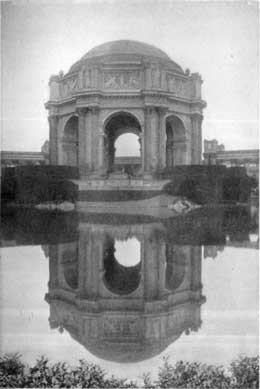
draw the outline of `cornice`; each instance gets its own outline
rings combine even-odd
[[[58,107],[66,105],[73,103],[77,103],[80,98],[89,99],[89,103],[88,101],[78,105],[82,107],[86,104],[91,106],[92,105],[100,106],[102,109],[102,99],[113,99],[117,98],[124,99],[136,99],[140,98],[145,100],[147,98],[155,101],[160,99],[164,102],[158,106],[163,105],[170,103],[180,103],[194,107],[198,106],[201,110],[206,107],[206,103],[204,100],[196,98],[197,99],[177,96],[167,91],[144,90],[126,91],[120,91],[106,92],[100,90],[90,91],[83,91],[75,93],[68,98],[57,100],[50,100],[45,103],[45,108],[50,109],[53,107]],[[151,103],[147,103],[146,105],[153,105],[152,100]]]

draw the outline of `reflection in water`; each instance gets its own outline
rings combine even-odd
[[[31,245],[41,244],[49,263],[49,288],[46,298],[50,311],[49,319],[50,327],[69,334],[76,340],[73,345],[81,344],[92,353],[103,359],[121,362],[139,361],[157,355],[169,345],[174,343],[174,351],[179,350],[178,359],[182,358],[182,349],[197,355],[203,350],[203,338],[207,349],[211,346],[211,354],[216,358],[217,349],[223,355],[223,347],[218,343],[222,335],[226,343],[227,335],[234,339],[235,327],[231,317],[242,306],[239,318],[239,336],[234,343],[243,351],[248,343],[248,333],[255,334],[251,327],[255,310],[247,305],[255,299],[252,285],[256,284],[252,275],[256,273],[251,262],[247,262],[248,249],[253,253],[258,247],[258,218],[243,207],[216,210],[202,209],[184,216],[161,220],[138,216],[108,215],[54,215],[25,210],[10,210],[11,214],[3,218],[1,240],[2,246]],[[45,291],[45,278],[38,270],[38,264],[33,262],[32,268],[22,267],[22,277],[17,277],[16,282],[21,282],[21,294],[33,295],[41,279]],[[18,335],[12,338],[16,348],[20,346],[21,334],[29,328],[27,322],[23,327],[17,325],[17,319],[9,316],[6,334],[12,322]],[[219,258],[214,263],[214,270],[219,277],[209,275],[213,261],[204,261],[202,270],[202,252],[204,258]],[[33,269],[37,275],[35,285],[28,287]],[[220,313],[230,308],[230,317],[225,314],[226,328],[220,321],[224,318]],[[48,338],[43,338],[47,350],[52,350]],[[191,331],[198,331],[200,336],[185,336]],[[67,338],[63,337],[60,350],[64,350]],[[203,291],[207,298],[207,304],[203,296],[201,278],[203,269]],[[20,248],[10,248],[19,255]],[[4,350],[9,351],[9,345],[7,340]],[[30,353],[26,336],[26,352]],[[37,351],[43,349],[37,341]],[[122,246],[128,253],[123,257]],[[242,289],[239,283],[246,278]],[[204,324],[201,329],[201,310]],[[56,340],[60,343],[60,336],[57,332]],[[11,306],[10,297],[5,307]],[[10,281],[14,275],[10,269]],[[238,274],[234,278],[234,268]],[[5,263],[8,269],[11,263]],[[226,276],[226,284],[223,275],[223,271]],[[239,254],[241,260],[238,265]],[[47,319],[40,324],[47,323]]]
[[[148,358],[159,353],[178,338],[184,332],[197,331],[201,325],[200,308],[205,299],[202,295],[201,274],[201,246],[176,245],[166,240],[163,234],[158,233],[164,228],[160,223],[155,223],[119,226],[80,223],[78,241],[56,245],[49,250],[50,275],[49,290],[46,299],[50,305],[50,324],[52,328],[66,329],[73,337],[95,355],[102,358],[122,362],[133,362]],[[127,239],[134,236],[140,243],[140,262],[133,266],[122,266],[115,257],[115,242],[124,240],[127,247]]]
[[[115,256],[115,240],[109,237],[108,236],[104,244],[103,260],[104,268],[104,273],[103,280],[108,290],[118,295],[123,295],[128,294],[134,291],[139,286],[141,275],[140,271],[141,269],[141,261],[133,266],[125,266],[121,264]],[[129,249],[131,249],[131,241],[129,241],[130,245]],[[137,262],[134,259],[133,262]],[[127,242],[126,247],[127,249]]]

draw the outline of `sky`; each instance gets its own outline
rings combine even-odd
[[[188,68],[193,72],[199,72],[203,77],[202,95],[207,104],[204,114],[203,127],[203,139],[216,139],[228,149],[249,149],[258,148],[258,95],[259,81],[258,50],[259,46],[258,3],[245,1],[227,2],[214,1],[206,2],[163,0],[65,1],[21,1],[1,2],[1,42],[2,46],[1,93],[1,115],[2,119],[1,150],[40,151],[41,146],[48,137],[48,119],[44,104],[48,99],[48,83],[50,75],[58,73],[61,69],[65,72],[69,70],[70,66],[92,48],[107,41],[122,39],[133,39],[155,45],[164,51],[184,69]]]

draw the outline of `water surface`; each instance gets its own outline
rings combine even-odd
[[[151,370],[154,375],[164,356],[169,356],[170,361],[184,360],[220,364],[227,364],[241,353],[250,356],[258,355],[258,237],[257,214],[248,208],[236,208],[199,210],[189,215],[163,220],[140,216],[72,214],[68,215],[23,211],[13,211],[3,217],[1,271],[1,353],[20,352],[26,361],[32,362],[43,353],[53,361],[64,360],[74,364],[82,358],[100,365],[110,373],[135,379]]]

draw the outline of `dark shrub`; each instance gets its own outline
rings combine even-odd
[[[236,360],[231,363],[230,370],[232,374],[233,382],[234,387],[239,388],[259,388],[259,357],[250,357],[241,356]]]
[[[31,368],[21,362],[18,355],[0,357],[0,387],[17,387],[21,388],[28,387],[64,387],[68,388],[72,387],[85,388],[135,388],[139,387],[146,388],[206,388],[210,389],[215,388],[258,388],[259,384],[258,374],[259,372],[259,358],[240,357],[236,361],[232,362],[228,370],[221,366],[215,366],[198,363],[192,363],[180,361],[173,365],[169,363],[167,357],[164,361],[163,366],[159,368],[158,379],[153,382],[149,373],[143,376],[143,381],[139,385],[135,382],[108,376],[104,370],[97,365],[80,360],[78,366],[70,366],[63,362],[50,364],[46,358],[42,356]]]
[[[2,201],[7,202],[14,201],[18,203],[27,204],[32,204],[52,201],[56,202],[65,201],[75,201],[77,197],[77,188],[70,179],[78,178],[78,169],[73,167],[59,166],[48,166],[23,166],[12,168],[6,168],[2,170]]]

